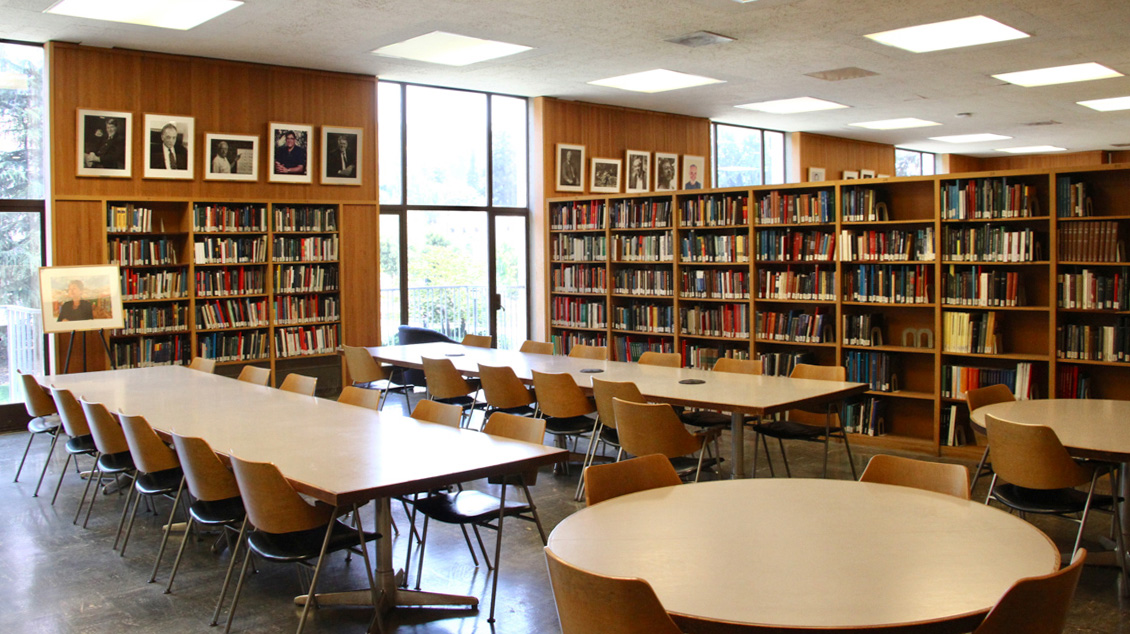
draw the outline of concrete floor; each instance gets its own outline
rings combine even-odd
[[[50,505],[50,494],[63,459],[58,450],[39,497],[31,497],[47,446],[47,439],[37,439],[19,484],[10,483],[27,438],[25,434],[0,435],[0,567],[0,581],[7,603],[0,611],[0,634],[160,632],[164,634],[218,631],[207,626],[229,556],[211,553],[212,538],[190,542],[171,594],[163,593],[173,555],[167,554],[156,584],[147,584],[169,503],[160,503],[160,515],[140,516],[124,559],[111,549],[122,497],[101,498],[86,531],[70,523],[83,488],[73,470],[66,475],[57,505]],[[514,521],[506,526],[496,626],[485,622],[490,576],[473,566],[459,531],[452,526],[432,525],[423,582],[424,589],[484,597],[482,612],[429,609],[399,610],[385,622],[386,631],[410,633],[559,632],[559,627],[538,534],[532,524]],[[244,589],[232,631],[293,633],[299,612],[291,600],[301,591],[293,568],[263,564]],[[1115,569],[1086,567],[1075,599],[1066,633],[1130,633],[1130,611],[1119,597]],[[556,476],[544,469],[533,492],[547,531],[583,505],[572,500],[578,476]],[[315,612],[307,624],[306,632],[363,632],[373,612],[359,608],[325,608]],[[359,588],[365,585],[363,566],[358,558],[349,565],[337,554],[320,581],[320,590]],[[794,475],[818,477],[821,454],[819,446],[793,442],[789,449]],[[1063,520],[1039,518],[1035,521],[1065,550],[1070,548],[1075,528]],[[834,477],[849,477],[843,449],[835,446],[830,462]],[[1089,543],[1110,531],[1108,517],[1097,513],[1087,535]],[[394,536],[397,566],[402,565],[406,539]],[[861,448],[855,451],[860,468],[873,452]],[[402,528],[407,525],[403,512],[394,508],[394,516]],[[403,407],[395,397],[386,407]],[[760,477],[769,476],[762,463]]]

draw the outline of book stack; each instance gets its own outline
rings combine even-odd
[[[550,335],[550,341],[553,345],[555,355],[566,355],[574,345],[580,344],[594,346],[607,346],[607,336],[602,333],[582,333],[573,332],[569,333],[556,333]]]
[[[983,313],[947,312],[943,313],[943,348],[945,352],[994,355],[1003,352],[1000,340],[1000,324],[994,311]]]
[[[664,338],[654,338],[638,337],[629,335],[614,337],[614,358],[618,360],[636,362],[644,352],[651,351],[665,353],[675,352],[672,340]]]
[[[843,410],[843,423],[846,431],[871,436],[877,436],[886,434],[886,424],[884,418],[886,402],[884,399],[868,398],[860,401],[845,404]]]
[[[743,304],[723,304],[716,306],[701,306],[683,307],[679,308],[681,329],[684,334],[692,335],[734,338],[749,338],[749,307]]]
[[[642,199],[617,200],[612,207],[612,227],[619,229],[652,228],[665,228],[672,227],[671,201],[667,199],[656,200]]]
[[[743,233],[724,234],[714,233],[703,233],[692,230],[680,238],[680,260],[686,262],[712,262],[735,263],[749,261],[749,251],[748,236]]]
[[[613,329],[654,333],[673,334],[675,325],[674,308],[670,305],[640,304],[621,305],[612,307]]]
[[[193,210],[193,230],[199,232],[266,232],[266,207],[251,205],[235,206],[206,204],[195,206]],[[283,212],[281,208],[277,208],[275,212],[276,216],[276,228],[282,230],[277,220]]]
[[[818,308],[814,313],[808,313],[802,310],[793,310],[786,312],[758,311],[755,315],[755,334],[758,339],[777,341],[808,343],[832,343],[834,339],[828,327],[832,322],[832,317]]]
[[[152,209],[135,206],[131,204],[112,204],[107,207],[107,220],[106,225],[108,233],[133,232],[152,232]]]
[[[680,294],[684,297],[688,297],[708,299],[749,299],[748,273],[746,271],[687,269],[683,268],[681,272],[681,281]]]
[[[889,230],[885,231],[865,230],[842,230],[839,243],[839,261],[933,261],[935,257],[933,227],[915,230]]]
[[[645,268],[623,268],[615,270],[614,281],[614,293],[641,296],[670,296],[674,294],[673,283],[673,272],[669,269]]]
[[[1072,183],[1070,176],[1058,176],[1056,186],[1057,217],[1064,218],[1093,216],[1093,208],[1092,201],[1088,194],[1088,185],[1084,182]]]
[[[568,261],[591,261],[608,259],[608,241],[606,237],[597,235],[573,236],[553,235],[551,242],[551,251],[553,260]]]
[[[757,201],[757,224],[834,223],[834,205],[831,191],[823,190],[815,193],[787,194],[774,191]]]
[[[894,376],[893,359],[890,354],[875,352],[847,351],[844,360],[848,381],[868,383],[872,391],[890,392],[897,389],[897,382]]]
[[[684,199],[680,206],[680,225],[686,227],[700,227],[746,225],[748,221],[748,198],[744,196],[728,196],[715,195],[711,196],[700,196]]]
[[[1061,272],[1057,276],[1057,307],[1067,309],[1098,310],[1109,310],[1122,311],[1130,309],[1130,291],[1127,284],[1130,269],[1123,267],[1116,269],[1097,270],[1084,268],[1080,273]]]
[[[812,355],[808,352],[773,352],[769,353],[762,353],[758,356],[763,365],[763,374],[771,376],[788,376],[797,364],[805,364],[812,363]]]
[[[881,265],[862,264],[847,268],[843,271],[844,289],[844,301],[871,303],[926,304],[932,302],[933,287],[932,280],[933,265]]]
[[[883,324],[883,314],[844,314],[843,319],[843,345],[864,346],[883,345],[881,331]],[[872,332],[876,328],[880,329],[878,340],[873,339]]]
[[[614,235],[612,239],[612,260],[626,262],[672,262],[674,257],[673,248],[673,237],[668,232],[646,235]]]
[[[1067,324],[1061,324],[1056,326],[1056,341],[1057,357],[1063,359],[1114,362],[1130,362],[1130,317],[1120,316],[1115,325]]]
[[[556,204],[550,208],[550,230],[599,230],[605,228],[606,206],[604,200],[595,200],[591,202],[579,201]]]
[[[1091,379],[1079,366],[1062,364],[1057,366],[1056,375],[1056,398],[1071,398],[1076,399],[1091,398]]]
[[[575,297],[553,297],[551,311],[551,323],[556,326],[590,328],[607,328],[607,310],[605,302]]]
[[[1012,307],[1026,305],[1026,296],[1020,274],[1014,271],[1006,271],[991,267],[974,266],[960,269],[950,264],[944,279],[945,295],[942,302],[949,305],[995,307],[999,306]]]
[[[943,364],[941,377],[943,397],[965,400],[968,390],[999,384],[1008,386],[1018,400],[1039,398],[1039,380],[1035,376],[1037,368],[1030,363],[1022,362],[1012,368],[975,367]]]
[[[758,261],[769,262],[775,261],[788,262],[815,261],[831,261],[835,258],[836,237],[834,233],[822,231],[800,231],[771,229],[757,232],[758,250],[757,257]]]
[[[1086,221],[1080,222],[1063,223],[1067,226],[1061,225],[1057,232],[1059,257],[1062,262],[1122,262],[1125,258],[1125,245],[1120,239],[1118,221]]]
[[[552,271],[553,287],[555,292],[594,293],[605,293],[607,288],[607,268],[601,265],[595,266],[586,264],[555,266]]]
[[[817,266],[794,271],[791,266],[782,271],[760,267],[757,272],[759,281],[757,299],[836,301],[835,282],[835,271],[830,267]]]

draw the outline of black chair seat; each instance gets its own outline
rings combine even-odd
[[[65,450],[71,455],[91,454],[97,451],[92,435],[86,435],[70,439],[65,445]]]
[[[146,495],[168,495],[175,494],[179,487],[183,477],[183,470],[179,467],[156,472],[140,474],[137,478],[135,485],[139,493]]]
[[[751,426],[753,430],[766,436],[787,440],[791,439],[806,440],[815,440],[824,436],[825,428],[821,426],[807,425],[790,421],[785,420],[781,421],[770,421]],[[831,427],[831,431],[838,431],[840,427]]]
[[[189,512],[195,521],[204,525],[235,525],[242,521],[246,514],[241,496],[213,501],[196,500],[189,506]]]
[[[488,413],[499,412],[520,416],[533,417],[536,411],[533,405],[523,405],[509,408],[488,408]]]
[[[565,418],[546,418],[546,432],[555,435],[572,435],[586,433],[593,430],[594,420],[586,416],[576,416]]]
[[[325,537],[326,527],[319,527],[309,530],[278,534],[267,533],[257,529],[251,532],[247,542],[255,553],[271,561],[286,563],[302,561],[318,557]],[[357,529],[335,519],[326,554],[353,547],[359,546]],[[378,533],[364,532],[366,542],[379,538]]]
[[[459,492],[434,494],[415,502],[417,510],[436,520],[452,524],[479,523],[489,520],[499,514],[500,498],[474,490],[464,490]],[[505,510],[505,515],[511,516],[531,510],[529,505],[520,499],[516,500],[507,498]]]
[[[731,415],[719,412],[696,410],[697,411],[681,412],[680,417],[681,421],[685,424],[698,427],[716,427],[729,426],[731,423]]]
[[[1049,514],[1065,514],[1082,512],[1086,506],[1087,492],[1076,489],[1055,489],[1049,490],[1031,489],[998,482],[993,491],[993,497],[1005,505],[1022,512]],[[1112,504],[1112,496],[1095,494],[1092,500],[1092,508],[1110,508]]]
[[[669,459],[672,465],[680,476],[693,475],[698,467],[698,458],[690,456],[682,456]],[[702,470],[711,469],[721,464],[722,460],[721,458],[704,457],[702,461]]]
[[[436,402],[456,405],[464,409],[471,408],[475,402],[474,398],[470,396],[458,396],[456,397],[438,399],[434,399]]]
[[[608,444],[616,447],[620,447],[620,443],[617,430],[609,427],[601,427],[600,440]]]
[[[35,434],[53,432],[59,428],[61,424],[61,420],[57,414],[52,414],[47,416],[33,418],[28,422],[27,427],[28,432]]]
[[[135,466],[131,454],[127,451],[111,454],[104,454],[100,455],[97,461],[97,467],[101,472],[109,474],[129,472],[135,470]]]

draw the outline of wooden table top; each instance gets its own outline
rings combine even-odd
[[[336,506],[354,503],[556,462],[564,451],[553,447],[495,438],[478,432],[417,421],[405,417],[256,385],[177,366],[156,367],[40,377],[40,382],[71,390],[76,397],[104,403],[111,411],[143,415],[156,430],[205,438],[217,453],[253,460],[274,462],[299,491]]]
[[[976,409],[970,415],[971,421],[983,430],[985,413],[1010,422],[1047,426],[1053,429],[1060,440],[1073,456],[1077,457],[1122,462],[1130,461],[1130,401],[1094,399],[1036,399],[993,404]]]
[[[568,563],[603,575],[644,578],[652,585],[663,605],[687,632],[772,631],[827,628],[821,632],[853,631],[916,632],[970,632],[1016,579],[1054,572],[1060,565],[1059,551],[1045,534],[1023,520],[986,505],[910,488],[845,481],[806,479],[752,479],[709,482],[658,489],[624,496],[588,507],[563,520],[549,537],[549,548]]]
[[[397,346],[369,347],[369,351],[379,361],[397,366],[420,368],[422,357],[450,359],[461,374],[478,375],[478,365],[510,366],[519,378],[527,382],[532,381],[532,371],[571,374],[580,386],[591,389],[593,376],[610,381],[633,381],[647,399],[680,405],[705,407],[758,415],[768,414],[808,404],[840,399],[865,392],[868,384],[861,383],[798,379],[785,377],[726,373],[686,368],[674,368],[623,362],[581,359],[564,356],[532,354],[514,351],[472,347],[448,343],[426,343]],[[703,382],[695,384],[679,383],[686,380]],[[581,370],[595,370],[601,372],[589,373]]]

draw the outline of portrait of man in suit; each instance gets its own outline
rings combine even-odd
[[[120,170],[125,168],[126,142],[122,131],[124,119],[116,117],[105,117],[102,121],[94,121],[95,127],[101,122],[101,127],[95,129],[92,135],[94,141],[88,142],[89,151],[84,156],[85,167]]]
[[[77,147],[78,151],[77,176],[115,177],[130,177],[132,169],[131,135],[132,113],[120,112],[78,109]]]
[[[333,149],[328,151],[325,169],[327,177],[336,178],[351,178],[356,176],[356,150],[352,143],[353,135],[347,134],[338,134]]]
[[[157,140],[153,145],[150,155],[150,167],[154,169],[177,170],[188,170],[187,150],[180,140],[180,134],[175,123],[169,122],[162,127]]]
[[[156,114],[145,114],[145,129],[148,133],[149,144],[146,149],[145,168],[145,176],[151,178],[192,179],[194,168],[191,147],[193,141],[194,123],[193,118]],[[206,161],[210,163],[211,157],[205,157]]]

